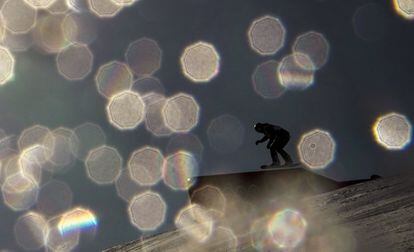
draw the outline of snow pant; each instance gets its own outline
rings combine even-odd
[[[283,148],[286,146],[290,139],[290,137],[287,133],[286,135],[278,136],[274,142],[270,147],[270,152],[272,160],[274,165],[280,165],[280,162],[278,157],[278,153],[281,155],[284,160],[286,164],[288,164],[292,163],[292,160],[290,156]]]

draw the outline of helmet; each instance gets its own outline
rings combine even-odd
[[[254,126],[255,130],[259,132],[261,132],[263,128],[263,124],[261,123],[256,123]]]

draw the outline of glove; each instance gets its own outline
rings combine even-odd
[[[255,143],[257,146],[260,142],[261,141],[256,141]]]

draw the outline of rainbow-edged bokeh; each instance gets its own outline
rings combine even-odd
[[[163,179],[166,185],[170,187],[171,189],[184,191],[189,189],[195,182],[194,178],[198,175],[199,169],[197,160],[193,157],[192,153],[185,151],[179,151],[167,157],[162,173]]]
[[[288,208],[281,211],[275,213],[270,220],[267,225],[267,230],[272,239],[273,243],[282,249],[287,248],[294,248],[300,244],[304,239],[307,227],[307,223],[305,219],[300,212]]]
[[[81,208],[82,207],[77,207],[63,214],[58,224],[58,228],[61,235],[65,235],[70,233],[91,230],[95,230],[98,224],[97,218],[93,212],[87,209]]]

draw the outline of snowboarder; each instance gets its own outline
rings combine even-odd
[[[293,164],[292,160],[289,154],[283,149],[286,145],[290,139],[290,133],[286,130],[279,126],[274,125],[266,123],[258,123],[253,126],[257,132],[264,134],[264,137],[256,142],[256,146],[257,145],[266,141],[269,140],[267,144],[267,148],[270,149],[270,152],[273,163],[270,166],[264,165],[260,168],[265,168],[271,166],[280,166],[280,162],[277,153],[281,155],[285,162],[285,166],[289,166]]]

